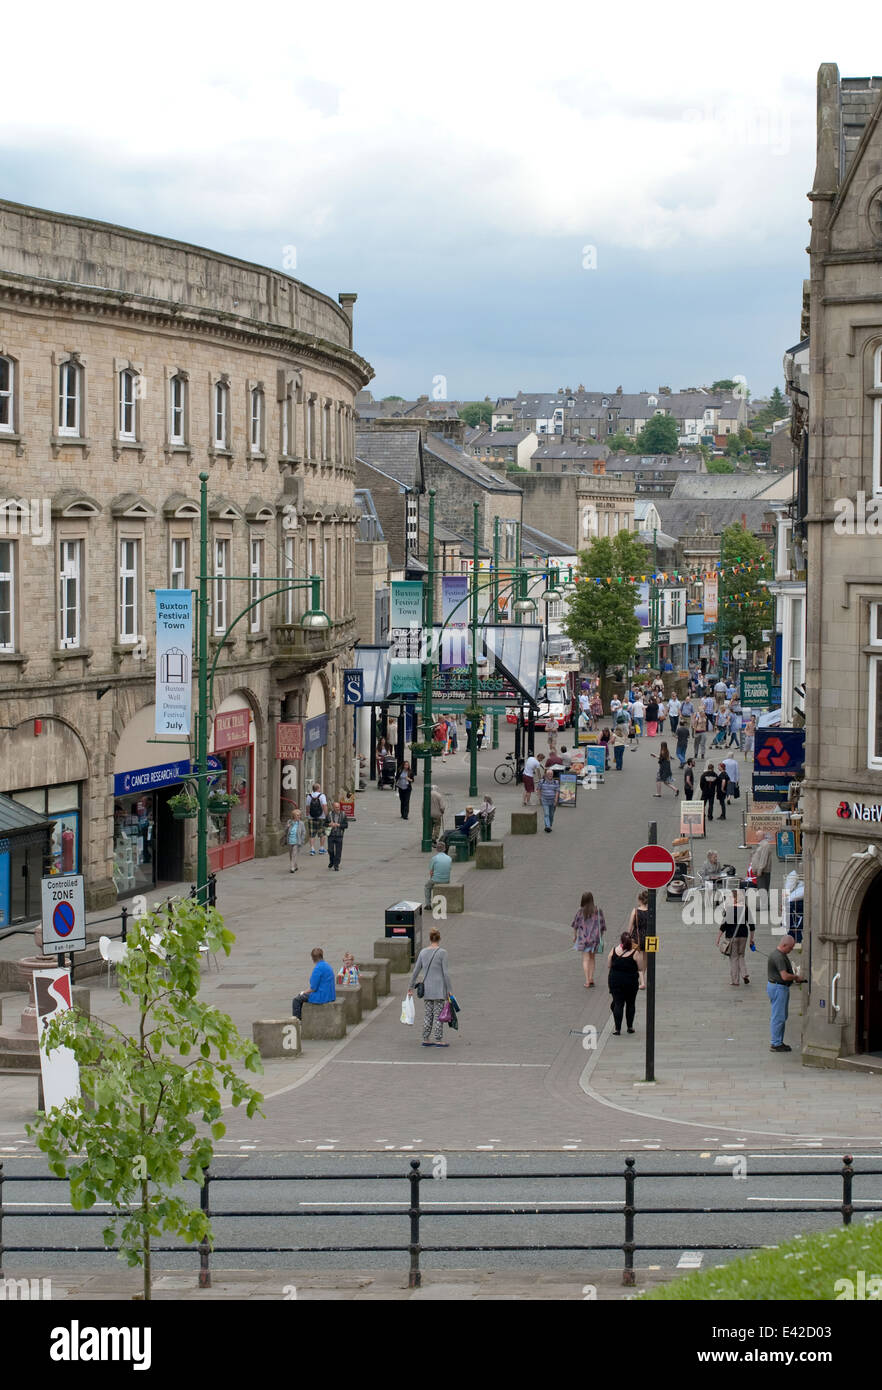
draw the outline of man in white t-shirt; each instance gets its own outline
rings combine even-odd
[[[681,703],[674,693],[668,703],[668,714],[670,722],[670,730],[672,734],[676,734],[678,726],[681,709]]]
[[[645,706],[642,698],[638,696],[631,706],[631,713],[635,726],[638,737],[642,736],[643,732],[643,722],[645,718]]]
[[[538,756],[529,755],[525,761],[522,775],[523,789],[523,806],[530,806],[532,795],[543,775],[542,763],[544,759],[543,755]]]

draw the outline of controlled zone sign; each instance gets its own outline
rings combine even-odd
[[[52,955],[64,952],[82,950],[86,948],[86,932],[84,898],[83,875],[53,875],[42,878],[42,946],[44,954]]]
[[[656,845],[645,845],[632,857],[631,868],[633,877],[640,886],[648,890],[664,888],[671,880],[675,871],[675,862],[670,852],[663,847]]]

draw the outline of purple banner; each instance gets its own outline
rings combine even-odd
[[[442,623],[447,623],[442,632],[439,668],[445,670],[466,666],[469,662],[468,639],[469,603],[469,575],[456,576],[443,576],[442,581]]]

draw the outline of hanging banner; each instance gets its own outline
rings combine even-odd
[[[706,625],[715,624],[718,620],[718,579],[716,575],[705,577],[703,588],[704,598],[704,620]]]
[[[193,594],[188,590],[156,590],[156,673],[155,696],[155,733],[160,734],[190,735],[191,729],[193,630]]]
[[[650,586],[648,582],[637,584],[639,595],[637,604],[635,606],[635,614],[642,629],[647,629],[650,627],[650,600],[649,596]]]
[[[469,665],[470,658],[468,636],[469,608],[469,575],[456,576],[443,576],[442,581],[442,625],[440,659],[439,664],[442,671]]]
[[[422,618],[423,606],[423,586],[421,581],[393,581],[390,585],[390,647],[389,651],[390,661],[389,696],[419,693],[422,683],[422,665],[424,650]]]
[[[80,1092],[78,1065],[71,1048],[61,1047],[48,1052],[43,1045],[43,1036],[50,1021],[57,1014],[69,1010],[72,1006],[70,970],[66,969],[33,971],[35,1005],[40,1046],[40,1057],[44,1107],[45,1112],[79,1097]]]

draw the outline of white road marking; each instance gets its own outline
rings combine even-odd
[[[681,1255],[676,1268],[691,1269],[697,1269],[701,1267],[703,1260],[703,1254],[699,1252],[686,1251]]]
[[[472,1207],[491,1206],[505,1207],[512,1206],[527,1206],[531,1209],[541,1207],[596,1207],[607,1206],[620,1207],[624,1204],[619,1200],[559,1200],[536,1201],[531,1198],[500,1200],[421,1201],[421,1207]],[[347,1209],[356,1204],[356,1199],[346,1202],[329,1200],[325,1202],[317,1201],[299,1201],[297,1207],[338,1207]],[[385,1208],[400,1208],[407,1205],[407,1198],[400,1201],[358,1201],[357,1205],[362,1207]]]
[[[842,1159],[843,1155],[839,1153],[817,1153],[802,1155],[791,1153],[753,1153],[748,1156],[754,1159],[776,1159],[789,1161],[797,1161],[802,1157],[809,1159],[821,1158],[828,1159]],[[855,1159],[878,1159],[878,1154],[855,1154],[851,1155]]]
[[[429,1066],[448,1065],[474,1067],[529,1068],[548,1069],[552,1064],[497,1062],[457,1062],[445,1059],[444,1062],[432,1060],[413,1060],[351,1059],[343,1059],[340,1064],[351,1065],[404,1066]]]
[[[645,1149],[649,1149],[656,1150],[661,1148],[660,1144],[655,1143],[649,1144],[645,1143],[641,1146]]]
[[[329,1144],[325,1144],[323,1145],[315,1145],[316,1151],[324,1151],[333,1150],[336,1146]]]
[[[492,1151],[494,1147],[493,1145],[477,1145],[476,1148],[477,1151]]]
[[[724,1149],[728,1149],[739,1148],[744,1147],[744,1143],[723,1143],[719,1146]]]
[[[829,1204],[842,1206],[841,1198],[829,1197],[815,1197],[803,1196],[801,1197],[748,1197],[747,1201],[758,1202],[766,1202],[783,1201],[791,1203],[804,1203],[809,1202]],[[865,1204],[879,1205],[878,1199],[867,1199],[853,1198],[852,1205]]]

